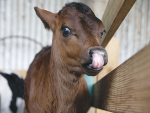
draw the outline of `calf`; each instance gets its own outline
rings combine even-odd
[[[77,3],[73,2],[65,5],[58,13],[52,13],[48,11],[35,7],[36,13],[43,23],[46,29],[51,29],[53,33],[53,39],[52,46],[43,48],[36,56],[29,68],[25,82],[25,105],[26,103],[25,113],[86,113],[90,105],[90,96],[88,90],[87,85],[84,78],[84,74],[91,76],[93,76],[99,73],[107,62],[107,54],[105,50],[100,43],[100,37],[103,31],[104,31],[104,27],[102,23],[94,14],[90,8],[82,3]]]
[[[24,107],[23,102],[24,102],[23,98],[24,90],[24,81],[20,75],[13,73],[0,72],[0,113],[23,113],[23,109]]]

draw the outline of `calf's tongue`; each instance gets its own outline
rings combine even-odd
[[[92,55],[92,64],[90,64],[91,67],[97,69],[101,68],[104,64],[104,60],[102,55],[98,52],[94,52]]]

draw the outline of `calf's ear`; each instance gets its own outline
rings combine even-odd
[[[34,7],[35,11],[37,15],[41,20],[43,23],[46,29],[51,29],[53,32],[54,29],[56,17],[56,14],[54,13],[52,13],[46,10],[41,9],[37,7]]]

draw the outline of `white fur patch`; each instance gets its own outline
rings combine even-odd
[[[17,109],[17,113],[23,113],[24,105],[23,107],[24,100],[22,98],[18,97],[16,103]]]
[[[4,77],[0,75],[0,87],[1,85],[0,90],[0,100],[1,98],[0,102],[1,108],[1,113],[12,113],[9,106],[10,106],[10,103],[12,99],[12,93],[10,88],[8,84],[8,82]]]

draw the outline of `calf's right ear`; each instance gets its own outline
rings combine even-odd
[[[46,29],[51,29],[53,32],[55,24],[56,22],[55,23],[56,19],[56,14],[50,12],[46,10],[41,9],[37,7],[34,7],[36,13],[39,18],[40,18],[44,25]]]

